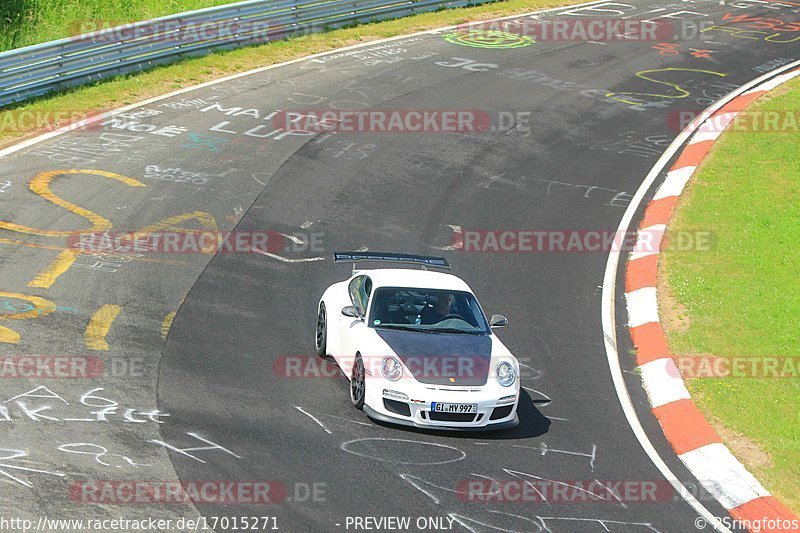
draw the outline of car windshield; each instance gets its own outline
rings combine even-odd
[[[372,298],[369,322],[370,327],[379,328],[421,331],[432,333],[482,334],[490,333],[488,324],[474,296],[469,292],[411,288],[394,288],[384,287],[376,290]]]

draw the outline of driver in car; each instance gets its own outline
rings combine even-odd
[[[433,306],[426,306],[421,313],[421,324],[435,324],[443,320],[447,316],[453,314],[451,309],[455,299],[454,295],[449,293],[444,293],[439,296],[435,305]]]

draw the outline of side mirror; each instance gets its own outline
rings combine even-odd
[[[495,327],[503,327],[508,325],[508,320],[504,315],[495,314],[491,316],[490,322],[490,326],[494,328]]]
[[[342,315],[353,318],[360,318],[360,316],[357,310],[354,306],[344,306],[341,311]]]

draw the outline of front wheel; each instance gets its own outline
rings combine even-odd
[[[315,339],[316,353],[323,358],[326,355],[327,331],[326,309],[324,303],[321,303],[319,308]]]
[[[350,393],[351,401],[357,409],[362,410],[365,402],[365,369],[363,361],[360,355],[357,355],[353,365],[350,384]]]

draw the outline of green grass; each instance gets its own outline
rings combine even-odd
[[[0,147],[10,144],[21,138],[65,123],[49,120],[55,112],[67,112],[77,115],[116,108],[185,87],[240,72],[350,45],[477,20],[482,20],[532,11],[539,9],[579,3],[585,0],[506,0],[485,5],[426,13],[403,18],[299,37],[231,51],[211,54],[200,58],[190,59],[135,75],[123,76],[86,86],[56,93],[11,107],[0,109]],[[23,110],[27,117],[40,117],[35,124],[23,123],[14,127],[19,122],[14,115]],[[149,0],[142,3],[157,5],[160,0]],[[56,0],[40,0],[44,3]]]
[[[661,287],[668,286],[678,307],[670,310],[684,326],[667,328],[668,341],[674,354],[711,354],[721,356],[800,356],[800,133],[725,132],[700,169],[670,226],[670,231],[712,230],[716,235],[716,244],[711,252],[681,252],[667,247],[661,257]],[[731,447],[747,465],[748,457],[741,442],[755,443],[770,461],[750,461],[749,469],[775,494],[797,513],[800,505],[800,379],[711,378],[691,380],[689,387],[703,412],[729,436]],[[795,80],[759,100],[749,111],[792,110],[800,116],[800,80]]]
[[[44,0],[0,0],[0,51],[12,49],[70,36],[75,33],[74,29],[99,22],[117,21],[123,23],[159,17],[175,13],[231,3],[238,0]]]

